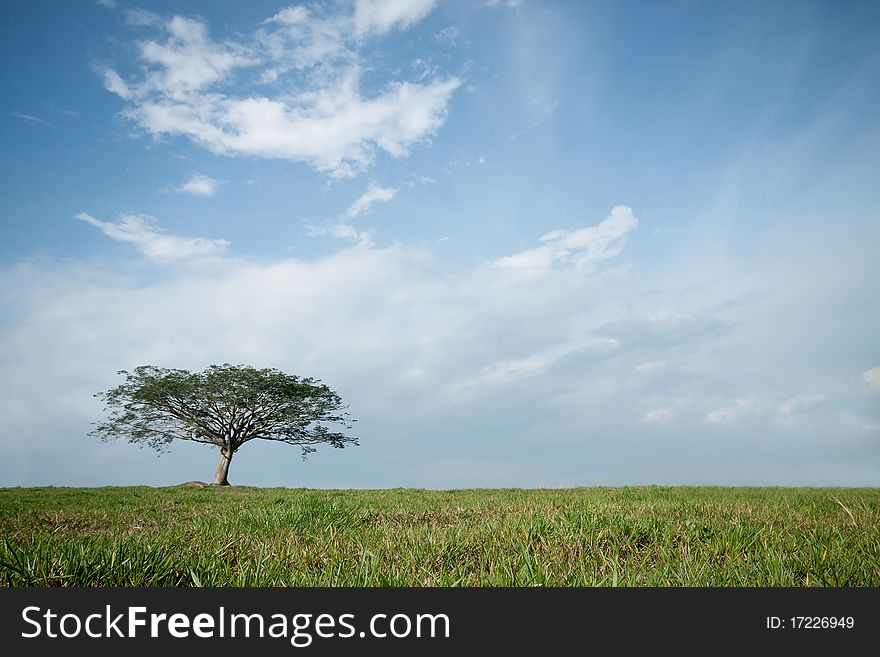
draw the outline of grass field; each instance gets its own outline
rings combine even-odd
[[[167,488],[46,488],[0,489],[0,585],[9,586],[814,586],[880,586],[880,489],[718,488],[655,487],[633,488],[456,490],[329,490],[171,487]]]

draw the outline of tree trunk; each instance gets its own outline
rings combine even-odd
[[[215,471],[214,485],[226,486],[230,485],[227,478],[229,467],[232,457],[232,452],[228,451],[224,448],[221,448],[221,456]]]

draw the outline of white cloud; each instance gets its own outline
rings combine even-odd
[[[779,401],[774,401],[773,396],[747,396],[738,398],[732,403],[710,411],[705,417],[706,421],[713,424],[721,424],[748,419],[755,420],[759,419],[768,420],[774,419],[787,421],[803,413],[814,410],[826,401],[826,397],[821,394],[808,394],[803,393],[783,398]]]
[[[235,69],[256,64],[258,60],[243,47],[234,43],[215,44],[208,36],[207,26],[199,21],[179,16],[175,16],[164,24],[168,38],[163,42],[145,41],[139,43],[140,59],[150,67],[150,72],[139,90],[141,97],[155,92],[185,101],[189,92],[196,92],[216,82],[222,81]]]
[[[729,408],[720,408],[709,412],[706,416],[706,421],[712,423],[722,423],[728,421],[734,417],[734,412]]]
[[[550,472],[554,478],[583,477],[576,482],[693,481],[693,471],[716,480],[749,483],[773,470],[724,470],[719,464],[760,461],[769,468],[784,467],[793,447],[816,451],[815,472],[822,473],[832,455],[853,452],[848,461],[856,468],[871,462],[862,423],[838,432],[841,407],[831,403],[809,415],[809,422],[780,421],[776,408],[794,393],[751,397],[739,404],[723,395],[733,385],[754,374],[754,358],[743,364],[741,344],[713,328],[677,288],[660,298],[653,293],[639,304],[639,293],[563,266],[530,271],[492,267],[490,261],[454,273],[444,272],[444,250],[346,245],[336,254],[307,261],[294,258],[258,263],[229,258],[202,259],[186,267],[156,268],[142,262],[36,262],[0,268],[0,299],[4,309],[0,335],[0,406],[7,412],[7,436],[25,436],[11,443],[34,445],[4,461],[0,469],[7,482],[89,485],[133,481],[164,485],[201,476],[183,472],[185,445],[157,467],[153,458],[136,463],[138,451],[119,444],[117,453],[95,445],[94,454],[107,454],[104,468],[95,468],[91,457],[76,461],[57,448],[73,440],[90,450],[85,434],[102,409],[90,395],[116,383],[115,371],[144,363],[198,370],[213,362],[239,362],[321,377],[351,403],[364,449],[314,460],[306,470],[267,476],[264,469],[297,456],[265,451],[244,481],[289,485],[424,486],[424,480],[401,481],[399,472],[417,462],[444,461],[451,449],[479,459],[507,450],[524,468],[515,485],[532,485]],[[176,249],[157,247],[156,237],[176,240],[142,217],[104,222],[82,214],[81,220],[160,259]],[[719,422],[741,415],[755,421],[748,431],[712,431],[712,450],[701,459],[700,422],[711,408]],[[664,361],[676,364],[674,375],[639,376],[636,365]],[[749,320],[760,337],[768,315],[759,307]],[[863,407],[854,409],[861,423],[878,421]],[[681,310],[648,318],[645,311],[663,307]],[[713,289],[704,307],[716,307],[721,297]],[[342,223],[334,232],[345,239],[356,239]],[[877,468],[870,469],[848,483],[870,480]],[[680,412],[676,397],[686,398],[691,412]],[[804,371],[796,370],[786,380],[804,381]],[[650,439],[654,432],[664,433],[663,446]],[[38,460],[37,445],[51,457]],[[438,474],[437,486],[453,485]],[[743,458],[759,452],[763,459]]]
[[[514,142],[531,132],[535,130],[551,119],[555,113],[560,102],[557,98],[555,101],[542,103],[538,101],[533,100],[530,104],[537,116],[530,121],[525,127],[508,137],[508,142]]]
[[[10,118],[11,117],[20,119],[30,124],[41,125],[47,127],[54,127],[50,123],[45,120],[35,116],[29,114],[18,112],[13,112],[9,113]]]
[[[670,420],[672,414],[670,410],[664,407],[660,407],[647,412],[644,417],[644,421],[647,423],[654,424],[664,423]]]
[[[667,399],[663,405],[646,412],[643,418],[643,422],[649,424],[664,424],[669,422],[675,417],[677,412],[689,405],[689,398],[685,396],[677,396]]]
[[[108,9],[114,9],[116,5],[114,0],[96,0],[97,4],[104,7]]]
[[[307,224],[308,230],[308,235],[312,237],[329,236],[335,239],[340,239],[355,242],[362,248],[370,248],[374,246],[372,238],[369,231],[358,231],[353,225],[340,221],[329,221],[321,225],[317,225]]]
[[[626,263],[619,266],[606,269],[602,272],[601,276],[602,278],[612,282],[622,282],[628,280],[631,276],[633,267],[631,263]]]
[[[113,68],[102,71],[105,87],[128,103],[122,115],[153,136],[177,135],[185,137],[215,153],[230,156],[242,155],[299,161],[337,177],[350,176],[368,167],[380,151],[397,158],[406,156],[412,146],[431,136],[445,121],[451,96],[461,83],[456,77],[436,78],[422,82],[390,81],[381,90],[367,97],[361,91],[362,67],[356,50],[362,39],[377,38],[395,27],[403,29],[426,16],[436,3],[422,0],[415,2],[357,2],[353,14],[331,14],[302,6],[289,7],[270,17],[254,35],[220,43],[211,40],[204,22],[178,16],[162,24],[166,39],[141,41],[137,53],[146,73],[139,83],[124,79]],[[246,83],[250,79],[273,87],[272,92],[256,92]],[[285,75],[292,70],[299,72],[294,79]]]
[[[452,392],[496,387],[540,375],[569,359],[602,357],[617,350],[616,338],[566,328],[589,308],[588,291],[594,283],[570,270],[545,269],[540,276],[523,276],[520,271],[481,265],[461,276],[439,279],[426,276],[419,266],[430,258],[424,250],[399,247],[376,248],[367,234],[342,221],[309,229],[311,235],[324,235],[355,243],[332,256],[311,263],[292,259],[263,266],[224,259],[220,270],[209,267],[201,277],[195,268],[189,278],[155,285],[149,298],[164,299],[162,307],[144,310],[162,316],[192,304],[194,308],[205,304],[195,299],[223,299],[221,307],[191,315],[196,325],[213,317],[223,327],[218,336],[239,336],[243,344],[260,345],[259,352],[269,358],[292,333],[297,336],[297,357],[318,358],[318,354],[333,352],[354,359],[347,362],[381,363],[384,371],[420,372],[419,381],[431,388]],[[227,241],[171,236],[156,227],[154,218],[125,214],[116,222],[105,222],[83,213],[77,217],[117,240],[132,243],[147,257],[156,260],[223,254]],[[227,318],[222,307],[262,307],[248,323],[238,324],[237,313]],[[534,334],[540,338],[523,341],[522,336]],[[151,342],[148,332],[141,337]]]
[[[534,354],[525,358],[505,360],[484,367],[483,372],[480,376],[466,380],[454,386],[453,389],[463,389],[486,384],[497,384],[532,376],[542,373],[551,365],[566,353],[565,350],[555,350],[548,352]]]
[[[346,216],[351,219],[368,210],[373,203],[378,202],[387,202],[394,198],[398,190],[394,188],[384,188],[373,183],[370,183],[365,192],[350,206],[346,212]]]
[[[539,238],[545,245],[496,260],[494,266],[501,268],[523,269],[546,268],[556,265],[567,265],[579,270],[590,271],[600,262],[616,256],[622,250],[626,234],[638,225],[638,220],[629,207],[623,205],[614,207],[606,219],[596,226],[572,230],[557,229]]]
[[[423,86],[403,83],[372,99],[363,99],[350,80],[342,82],[336,87],[300,97],[303,103],[297,106],[265,98],[232,99],[219,97],[200,99],[198,104],[167,102],[144,103],[128,111],[128,115],[154,134],[178,134],[187,136],[215,153],[227,155],[243,154],[269,158],[305,161],[317,169],[341,177],[349,176],[367,167],[373,160],[376,147],[395,157],[405,156],[413,143],[436,130],[445,118],[445,106],[459,81],[453,79]]]
[[[124,11],[125,21],[126,25],[139,26],[161,27],[163,21],[159,15],[151,11],[140,8],[129,8]]]
[[[763,409],[766,404],[754,398],[744,397],[735,400],[733,404],[729,406],[723,407],[710,411],[706,416],[706,421],[710,423],[717,424],[726,423],[742,417],[753,414]]]
[[[429,176],[422,175],[416,174],[411,174],[404,182],[403,184],[408,187],[413,187],[417,185],[426,185],[435,184],[437,180]]]
[[[435,36],[435,38],[438,42],[450,45],[454,45],[459,37],[460,35],[460,29],[456,26],[449,26],[439,31]]]
[[[222,254],[228,245],[228,241],[220,239],[213,240],[199,237],[191,238],[169,235],[155,225],[155,218],[144,215],[121,214],[116,223],[103,221],[85,213],[81,213],[74,217],[97,228],[107,236],[115,240],[133,244],[147,258],[159,261],[208,257]]]
[[[782,416],[790,416],[810,410],[821,404],[825,399],[824,395],[820,394],[799,394],[785,400],[777,406],[777,413]]]
[[[262,49],[266,50],[270,67],[262,75],[263,81],[272,83],[289,70],[305,70],[319,64],[323,66],[341,63],[354,64],[357,56],[345,43],[353,30],[350,17],[342,15],[325,15],[320,12],[312,13],[306,6],[296,5],[283,9],[265,21],[263,29],[257,31],[255,36]]]
[[[374,33],[382,34],[396,28],[404,29],[421,20],[431,12],[436,4],[436,0],[356,0],[353,20],[357,34]]]
[[[640,373],[648,373],[664,369],[667,367],[667,361],[663,360],[656,361],[648,362],[636,365],[635,369]]]
[[[342,239],[357,240],[359,237],[359,233],[353,226],[342,223],[332,225],[329,229],[329,234],[335,238]]]
[[[134,94],[127,84],[115,70],[109,69],[105,69],[101,71],[105,87],[107,90],[125,100],[133,98]]]
[[[179,192],[199,197],[209,197],[214,196],[223,184],[223,182],[202,174],[194,174],[180,186],[175,190]]]
[[[452,158],[447,164],[445,168],[448,175],[452,175],[457,167],[462,166],[469,168],[476,166],[482,166],[486,164],[486,159],[484,155],[478,155],[480,156],[473,157],[469,156],[464,158]]]
[[[521,380],[537,378],[549,368],[570,358],[600,355],[612,344],[608,339],[570,336],[571,319],[588,312],[590,282],[570,271],[547,270],[538,278],[482,265],[456,276],[437,276],[428,251],[397,246],[382,249],[360,242],[362,235],[345,224],[326,228],[326,234],[359,242],[328,257],[307,261],[290,258],[270,263],[252,263],[220,256],[228,244],[224,241],[180,237],[163,232],[152,218],[128,214],[106,222],[84,213],[77,217],[111,238],[129,244],[157,263],[183,258],[195,261],[172,276],[154,276],[139,263],[113,265],[122,269],[95,271],[92,265],[61,263],[51,268],[43,264],[0,271],[0,297],[15,319],[0,326],[0,352],[9,371],[36,371],[54,361],[70,369],[56,378],[60,390],[67,390],[77,418],[95,419],[91,393],[106,386],[117,369],[148,363],[198,369],[212,362],[248,362],[318,376],[334,383],[346,399],[356,399],[361,413],[392,398],[416,413],[441,410],[447,415],[449,398],[472,399]],[[0,397],[34,413],[47,390],[28,387],[19,379],[15,389],[0,383]],[[458,381],[472,379],[466,395],[454,395]],[[60,357],[75,352],[77,359]]]
[[[453,391],[459,391],[478,386],[503,384],[541,374],[565,358],[573,355],[613,350],[618,344],[615,339],[587,337],[570,339],[550,349],[531,354],[527,357],[501,360],[483,367],[481,374],[452,384],[449,389]]]
[[[880,366],[864,371],[862,375],[862,380],[869,388],[871,390],[875,392],[880,392]]]

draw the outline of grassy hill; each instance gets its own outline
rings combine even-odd
[[[880,489],[660,487],[464,490],[322,490],[245,488],[0,488],[0,586],[729,586],[880,586]]]

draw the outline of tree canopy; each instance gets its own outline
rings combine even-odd
[[[89,434],[106,441],[120,438],[165,452],[175,439],[217,446],[221,453],[214,480],[215,485],[228,485],[227,474],[232,457],[243,444],[256,439],[280,442],[301,447],[303,458],[315,450],[315,445],[326,443],[338,448],[357,443],[356,439],[341,432],[351,428],[353,423],[339,395],[318,380],[290,375],[275,369],[258,369],[249,366],[224,364],[211,366],[200,372],[163,368],[151,365],[140,366],[131,371],[118,371],[126,378],[122,384],[94,396],[103,400],[108,417]]]

